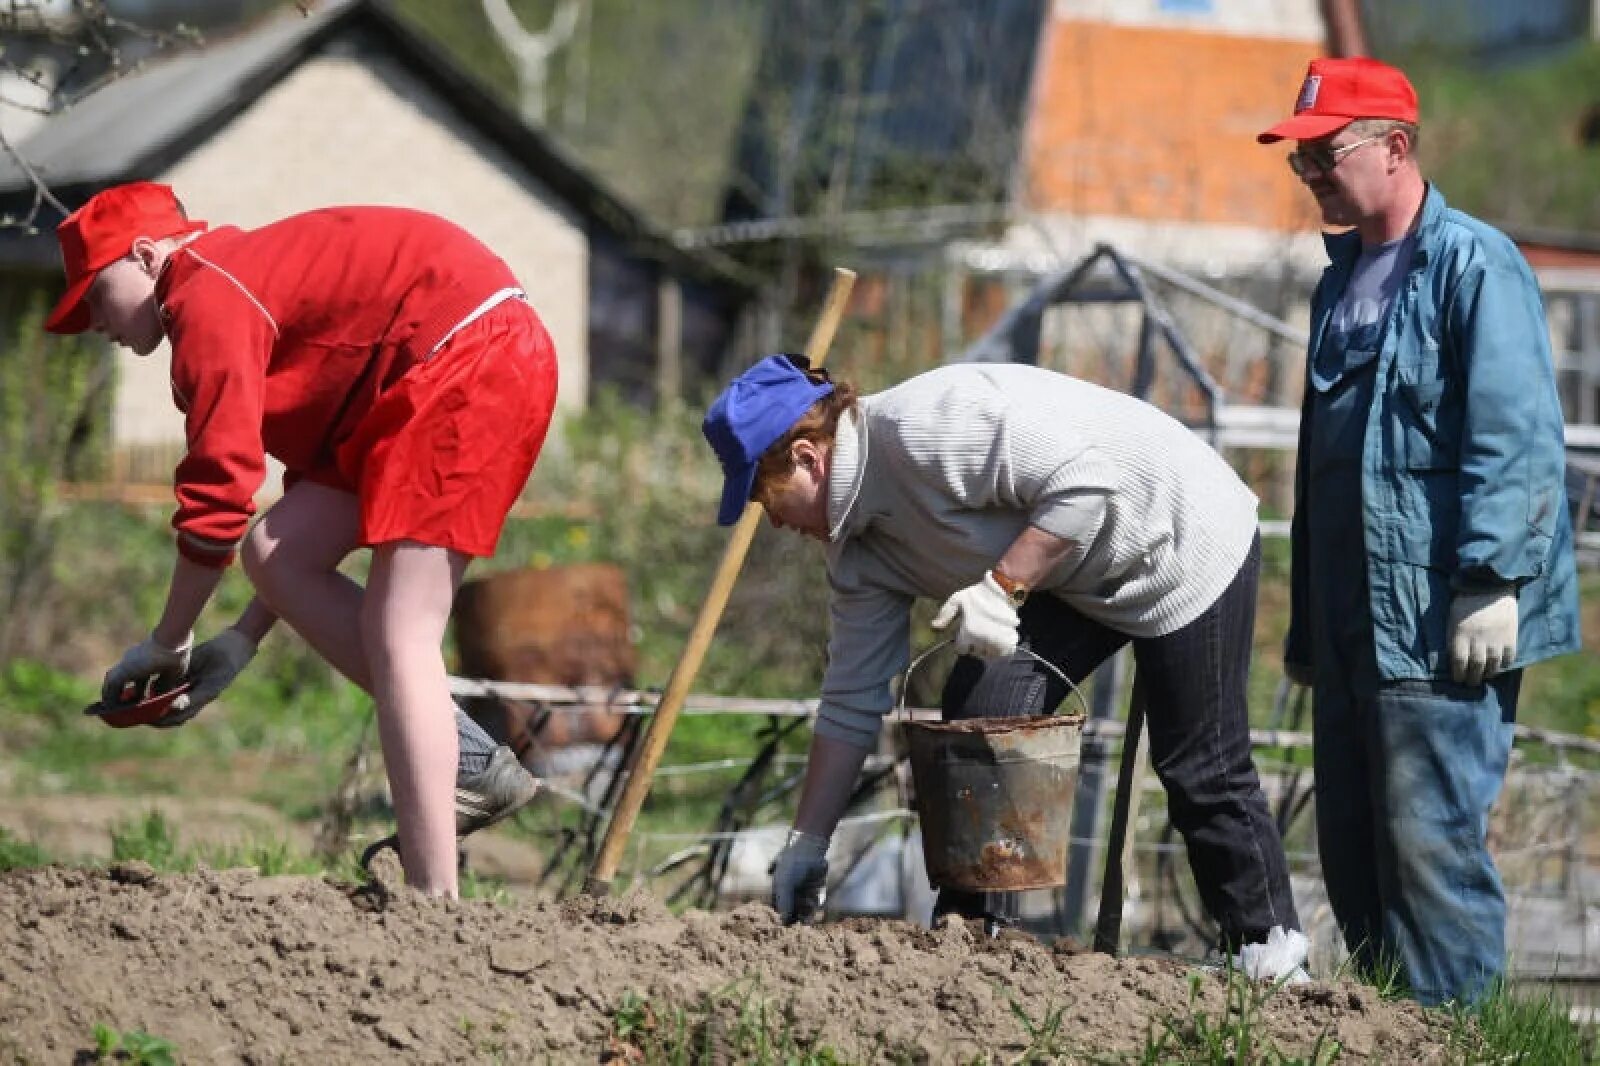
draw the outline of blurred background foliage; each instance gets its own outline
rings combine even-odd
[[[1483,68],[1434,51],[1421,51],[1407,64],[1424,107],[1421,146],[1424,170],[1454,206],[1504,225],[1593,232],[1600,229],[1600,45],[1588,44],[1541,57],[1538,62],[1525,61]]]

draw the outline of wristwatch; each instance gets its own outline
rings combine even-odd
[[[990,573],[996,583],[1006,594],[1015,608],[1020,608],[1025,602],[1030,591],[1027,586],[1007,576],[1003,571],[997,567],[992,569]]]

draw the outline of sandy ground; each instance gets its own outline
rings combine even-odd
[[[1166,959],[1123,959],[1047,947],[1020,934],[989,941],[958,921],[931,932],[899,922],[856,919],[824,926],[784,928],[765,905],[674,915],[651,896],[508,903],[431,901],[382,882],[362,888],[303,877],[262,877],[249,870],[158,876],[140,862],[95,871],[53,867],[0,875],[0,1059],[23,1062],[91,1061],[97,1023],[122,1032],[140,1030],[172,1042],[180,1062],[595,1062],[638,1057],[616,1034],[615,1012],[628,994],[647,998],[657,1016],[720,998],[719,1019],[762,1002],[804,1042],[824,1042],[853,1062],[1012,1062],[1033,1043],[1028,1031],[1059,1017],[1054,1048],[1070,1061],[1118,1061],[1170,1017],[1183,1033],[1198,1014],[1213,1029],[1227,1019],[1227,982]],[[1277,989],[1257,1004],[1252,1033],[1288,1057],[1340,1045],[1339,1061],[1443,1062],[1440,1026],[1411,1004],[1382,1002],[1371,988],[1341,981]]]

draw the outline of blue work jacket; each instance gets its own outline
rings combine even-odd
[[[1442,194],[1428,186],[1410,268],[1384,319],[1362,452],[1360,501],[1308,498],[1307,459],[1313,411],[1308,376],[1301,418],[1292,534],[1291,618],[1285,660],[1304,667],[1312,664],[1308,531],[1319,521],[1318,509],[1360,506],[1378,676],[1383,681],[1449,678],[1447,615],[1454,592],[1514,584],[1520,601],[1517,668],[1580,647],[1577,575],[1564,479],[1564,430],[1542,301],[1531,270],[1512,242],[1500,232],[1448,206]],[[1344,292],[1361,246],[1354,231],[1325,238],[1330,260],[1313,296],[1308,367],[1314,365],[1333,309]]]

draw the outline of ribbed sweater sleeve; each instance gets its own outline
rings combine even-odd
[[[172,348],[172,386],[176,403],[185,414],[187,449],[173,476],[178,508],[173,518],[179,552],[199,565],[217,568],[229,566],[255,509],[253,497],[265,477],[265,453],[261,432],[267,363],[276,335],[276,326],[256,297],[231,275],[198,258],[184,255],[169,268],[181,273],[163,307]]]
[[[829,574],[832,586],[829,667],[824,676],[815,733],[859,747],[873,748],[883,717],[893,707],[892,680],[908,665],[909,617],[913,597],[854,583],[855,566],[847,564]]]

